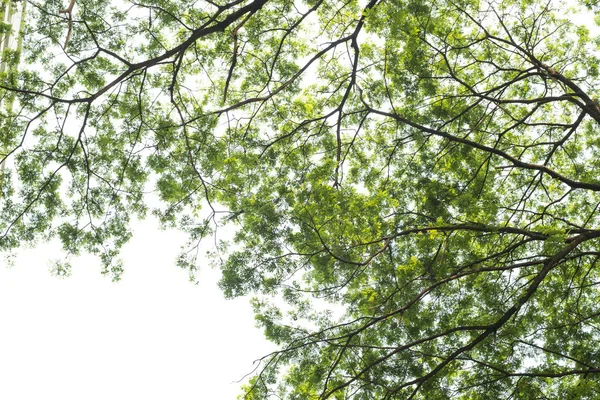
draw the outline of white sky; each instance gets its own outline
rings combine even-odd
[[[216,285],[220,273],[207,265],[201,266],[199,286],[189,283],[186,272],[177,268],[174,262],[180,246],[185,240],[184,235],[176,231],[159,231],[154,219],[134,223],[134,236],[121,255],[126,267],[122,282],[114,283],[100,274],[100,265],[93,256],[83,256],[73,262],[73,276],[63,279],[52,277],[48,269],[48,260],[58,258],[58,246],[51,244],[24,251],[17,258],[14,267],[8,269],[4,260],[0,266],[0,399],[118,400],[123,399],[235,399],[239,392],[238,380],[253,369],[253,361],[274,348],[255,327],[248,299],[225,300]]]
[[[126,271],[121,282],[115,284],[100,274],[100,265],[94,257],[83,256],[73,262],[73,276],[63,279],[52,277],[48,270],[48,260],[60,257],[58,244],[49,244],[21,252],[13,268],[7,269],[4,260],[0,258],[0,399],[16,400],[49,399],[71,400],[190,399],[235,399],[239,392],[238,380],[253,369],[253,361],[274,348],[256,328],[247,298],[226,301],[216,285],[220,273],[207,265],[201,267],[199,286],[188,281],[186,272],[177,268],[174,262],[180,246],[186,241],[184,235],[176,231],[159,231],[156,222],[150,217],[145,221],[133,223],[134,236],[122,253]]]

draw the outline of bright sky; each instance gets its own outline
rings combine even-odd
[[[158,231],[156,221],[149,219],[133,224],[134,236],[121,255],[126,269],[121,283],[114,283],[100,274],[100,265],[94,257],[83,256],[73,262],[73,276],[63,279],[52,277],[48,271],[49,261],[60,257],[58,244],[49,244],[21,252],[11,269],[0,257],[0,399],[14,400],[53,399],[67,400],[194,399],[234,400],[239,393],[238,380],[253,369],[253,362],[274,348],[254,326],[253,316],[247,298],[226,301],[216,285],[220,273],[207,265],[201,266],[199,286],[188,281],[186,272],[177,268],[174,262],[180,246],[186,241],[184,235],[175,231]]]
[[[0,399],[14,400],[49,399],[71,400],[170,399],[235,399],[239,393],[237,381],[253,369],[253,361],[274,348],[255,327],[248,299],[225,300],[216,285],[220,273],[207,265],[201,267],[199,286],[189,283],[186,272],[177,268],[173,262],[185,237],[176,231],[158,231],[156,221],[150,219],[134,224],[134,237],[121,254],[127,268],[121,282],[115,284],[100,274],[100,265],[92,256],[84,256],[73,262],[73,276],[63,279],[52,277],[48,270],[48,260],[58,258],[58,245],[44,245],[21,253],[12,268],[7,268],[3,259],[0,266]]]

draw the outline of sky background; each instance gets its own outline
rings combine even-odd
[[[21,252],[10,269],[0,255],[0,399],[15,400],[117,400],[192,399],[227,400],[237,398],[240,384],[235,382],[253,370],[253,361],[273,350],[274,346],[265,340],[260,330],[256,329],[248,297],[226,301],[216,284],[220,273],[201,260],[198,286],[190,283],[186,272],[175,267],[175,259],[186,238],[180,231],[158,231],[158,223],[151,217],[144,221],[133,223],[134,235],[121,254],[126,269],[121,282],[115,283],[100,274],[100,263],[93,256],[83,256],[73,261],[73,276],[62,279],[50,276],[49,260],[60,258],[59,246],[54,242]],[[592,27],[592,16],[589,12],[576,21]]]
[[[125,268],[122,282],[114,283],[100,274],[100,263],[92,256],[83,256],[73,261],[73,276],[61,279],[50,275],[48,260],[59,258],[59,245],[47,244],[20,252],[10,269],[4,259],[0,262],[0,398],[9,400],[54,399],[69,400],[118,399],[235,399],[239,392],[238,380],[253,369],[253,361],[274,349],[255,326],[248,298],[225,300],[217,285],[220,272],[201,261],[198,286],[189,282],[187,272],[175,267],[175,258],[186,237],[178,231],[160,231],[154,219],[133,223],[134,236],[122,252]]]

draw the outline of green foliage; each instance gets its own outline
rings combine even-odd
[[[22,48],[3,48],[0,76],[0,139],[2,163],[0,199],[0,248],[4,251],[57,236],[66,254],[51,269],[58,276],[70,275],[69,257],[83,250],[100,256],[104,273],[118,280],[126,267],[118,261],[119,250],[130,237],[129,220],[153,212],[164,226],[176,226],[190,234],[177,263],[195,279],[198,253],[215,234],[214,261],[224,273],[220,285],[228,297],[253,293],[257,323],[281,349],[265,358],[240,395],[246,399],[381,399],[598,398],[600,390],[599,305],[600,170],[598,42],[593,27],[578,26],[571,15],[596,11],[596,2],[582,2],[581,11],[572,2],[375,0],[370,2],[262,0],[193,3],[176,0],[130,2],[77,0],[71,18],[61,11],[66,4],[47,0],[28,8]],[[236,228],[230,239],[218,236],[223,225]],[[9,23],[2,23],[0,36],[17,32]]]

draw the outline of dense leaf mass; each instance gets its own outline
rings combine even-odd
[[[117,253],[130,236],[128,221],[151,210],[165,226],[177,226],[190,233],[190,241],[177,262],[194,276],[199,245],[224,225],[236,226],[234,238],[219,243],[214,256],[223,272],[222,287],[227,296],[254,293],[257,321],[281,350],[265,357],[241,396],[247,399],[600,399],[600,249],[600,107],[598,102],[600,42],[592,30],[595,3],[524,0],[305,0],[203,0],[75,0],[2,0],[0,91],[0,156],[3,164],[0,191],[0,248],[5,252],[36,241],[59,237],[67,257],[83,250],[98,254],[108,275],[117,280],[123,271]],[[69,274],[69,264],[57,263],[56,273]]]

